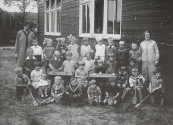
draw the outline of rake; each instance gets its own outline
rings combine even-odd
[[[36,108],[38,105],[38,104],[35,100],[31,91],[29,87],[27,86],[28,89],[33,100],[33,104]]]
[[[154,91],[152,92],[145,97],[142,101],[135,106],[135,108],[139,107],[151,94],[153,94]]]

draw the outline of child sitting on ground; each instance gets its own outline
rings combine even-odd
[[[59,70],[61,70],[67,74],[69,74],[74,75],[75,71],[75,70],[77,66],[76,62],[73,60],[72,59],[72,53],[68,51],[66,53],[66,60],[63,62],[62,67],[59,68]],[[70,76],[64,76],[63,80],[64,78],[64,86],[66,89],[67,84],[68,85],[70,78]]]
[[[85,57],[86,53],[90,53],[88,52],[93,53],[94,52],[89,44],[88,39],[89,38],[85,37],[83,39],[83,45],[81,45],[80,52],[81,59],[83,59]]]
[[[76,43],[77,39],[75,36],[71,36],[70,40],[70,44],[68,46],[68,51],[72,53],[72,59],[77,63],[79,60],[79,47]]]
[[[131,45],[131,49],[129,53],[129,59],[133,58],[133,60],[134,58],[136,62],[139,66],[139,64],[141,60],[141,53],[138,47],[137,43],[133,42]]]
[[[14,78],[14,82],[16,89],[16,99],[17,101],[21,101],[22,99],[22,95],[24,95],[24,93],[25,93],[27,89],[26,84],[27,86],[31,84],[30,80],[29,80],[28,76],[27,76],[24,74],[22,74],[22,68],[20,67],[16,67],[14,70],[14,71],[16,75]]]
[[[109,38],[107,39],[108,43],[108,46],[106,48],[106,60],[109,60],[109,54],[113,54],[114,56],[115,61],[116,61],[117,53],[117,49],[114,45],[113,40],[113,38]]]
[[[85,68],[84,66],[85,72],[89,73],[87,72],[93,69],[94,69],[94,60],[91,59],[91,53],[89,51],[87,54],[86,52],[84,59],[83,57],[83,61],[85,62]]]
[[[163,97],[164,91],[163,82],[164,82],[162,78],[161,79],[161,74],[160,69],[156,69],[158,70],[154,71],[154,75],[151,79],[151,81],[148,89],[150,93],[153,92],[154,102],[151,100],[151,102],[157,105],[163,105]]]
[[[120,94],[119,89],[117,86],[116,81],[116,79],[115,78],[111,78],[110,80],[109,78],[109,82],[107,87],[106,88],[106,97],[103,102],[105,105],[108,101],[108,99],[111,99],[113,101],[113,105],[116,106],[118,103],[119,98],[118,100],[118,98]]]
[[[131,92],[136,89],[137,92],[139,97],[139,101],[143,100],[142,99],[142,94],[143,86],[145,82],[145,78],[139,73],[139,71],[138,67],[134,67],[133,69],[132,67],[132,76],[129,77],[129,87],[126,88],[122,96],[122,100],[124,100],[125,96],[130,92]]]
[[[108,61],[106,63],[106,73],[109,74],[113,74],[114,72],[114,75],[117,71],[117,62],[115,60],[115,55],[112,53],[111,52],[108,56]]]
[[[42,105],[52,103],[54,102],[56,98],[60,98],[58,99],[62,98],[62,96],[64,93],[64,89],[63,82],[60,76],[56,76],[54,79],[54,83],[51,89],[51,97],[50,97],[42,102],[41,103]]]
[[[32,48],[28,48],[27,51],[28,56],[25,61],[23,69],[24,70],[24,74],[25,74],[30,78],[31,71],[35,70],[34,69],[34,64],[37,60],[38,61],[33,55],[33,49]]]
[[[46,46],[43,50],[43,60],[46,72],[48,70],[49,66],[48,67],[50,60],[52,60],[54,56],[55,49],[56,48],[52,47],[53,41],[52,39],[46,39],[45,38],[44,43]]]
[[[42,69],[41,68],[41,63],[39,62],[35,62],[34,64],[35,68],[31,73],[31,77],[32,85],[36,90],[38,88],[39,89],[39,93],[41,97],[41,98],[48,97],[47,93],[47,89],[49,84],[45,79],[46,76],[44,75],[46,75]],[[43,93],[44,90],[44,95]]]
[[[98,44],[95,45],[95,59],[94,57],[95,60],[99,58],[100,56],[101,61],[102,59],[104,63],[105,59],[105,52],[106,46],[104,45],[101,37],[97,37],[95,38]]]
[[[57,49],[60,53],[60,56],[63,61],[67,59],[66,58],[65,54],[67,50],[68,50],[67,45],[65,42],[65,38],[63,37],[64,38],[59,38],[55,39],[59,42],[58,43],[56,47],[56,51]]]
[[[70,83],[66,91],[62,96],[61,102],[62,100],[63,104],[71,105],[73,103],[81,104],[82,102],[82,96],[81,98],[82,92],[81,87],[82,86],[78,85],[77,80],[76,78],[71,78]]]
[[[33,54],[36,59],[41,62],[43,58],[43,52],[42,47],[38,45],[38,40],[37,39],[33,40],[32,44],[34,45],[30,47],[32,48],[34,53]]]
[[[92,79],[89,83],[89,86],[87,90],[88,98],[88,102],[89,100],[95,102],[92,104],[96,104],[101,103],[101,91],[99,87],[97,86],[96,85],[96,80]]]
[[[54,54],[54,58],[50,61],[49,66],[50,70],[54,71],[58,71],[59,69],[62,65],[63,61],[60,57],[60,52],[56,50]]]
[[[129,53],[127,49],[125,47],[125,42],[124,41],[120,41],[119,44],[119,48],[117,52],[117,60],[118,70],[120,68],[122,64],[125,64],[126,67],[128,65]]]

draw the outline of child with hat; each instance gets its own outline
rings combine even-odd
[[[103,43],[101,36],[95,38],[98,44],[95,45],[95,59],[98,59],[100,56],[100,60],[101,58],[104,62],[105,60],[105,51],[106,47]]]
[[[16,67],[14,70],[14,71],[16,75],[14,78],[14,82],[16,89],[16,100],[21,101],[22,100],[22,96],[26,90],[26,88],[27,90],[26,85],[30,85],[31,83],[27,75],[23,74],[22,73],[22,68],[20,67]]]
[[[96,80],[92,79],[89,83],[89,86],[87,90],[88,98],[88,100],[90,100],[94,102],[94,104],[102,103],[101,102],[101,89],[97,86],[96,85]]]

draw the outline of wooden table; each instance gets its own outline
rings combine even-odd
[[[89,73],[89,76],[87,77],[94,78],[116,78],[116,75],[109,74],[103,73],[102,74],[98,73]]]
[[[50,76],[51,82],[51,88],[54,82],[54,77],[56,76],[60,76],[64,77],[62,76],[67,77],[71,77],[72,75],[72,73],[61,72],[55,71],[49,71],[48,74]]]
[[[54,71],[50,71],[49,70],[48,75],[53,76],[72,76],[72,73],[60,72]]]

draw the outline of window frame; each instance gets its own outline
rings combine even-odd
[[[44,11],[44,35],[45,35],[60,36],[61,34],[61,2],[63,1],[60,0],[60,5],[58,8],[57,1],[58,0],[55,0],[54,6],[55,5],[53,9],[51,7],[51,0],[46,0],[44,4],[45,5],[44,8],[45,6]],[[54,24],[55,22],[55,28],[53,33],[51,30],[52,24],[52,20],[51,15],[52,17],[52,13],[53,11],[55,15]],[[58,23],[57,19],[57,15],[58,11],[60,14],[60,20],[59,18],[60,22],[60,32],[57,32],[57,21]],[[47,22],[49,19],[49,32],[47,32]],[[49,6],[47,11],[46,5],[46,1],[47,1],[49,2]],[[48,19],[47,17],[47,12],[49,17]]]
[[[103,32],[102,34],[98,34],[94,33],[94,17],[95,19],[94,14],[95,0],[80,0],[79,7],[79,37],[86,37],[93,38],[99,36],[104,37],[102,38],[107,38],[111,37],[116,40],[120,40],[121,38],[121,26],[122,18],[121,20],[122,16],[122,0],[121,1],[120,17],[120,33],[118,34],[107,34],[107,25],[108,13],[107,15],[108,11],[108,0],[104,0],[104,12],[103,27]],[[90,8],[90,33],[82,33],[82,5],[88,4],[89,2]]]

